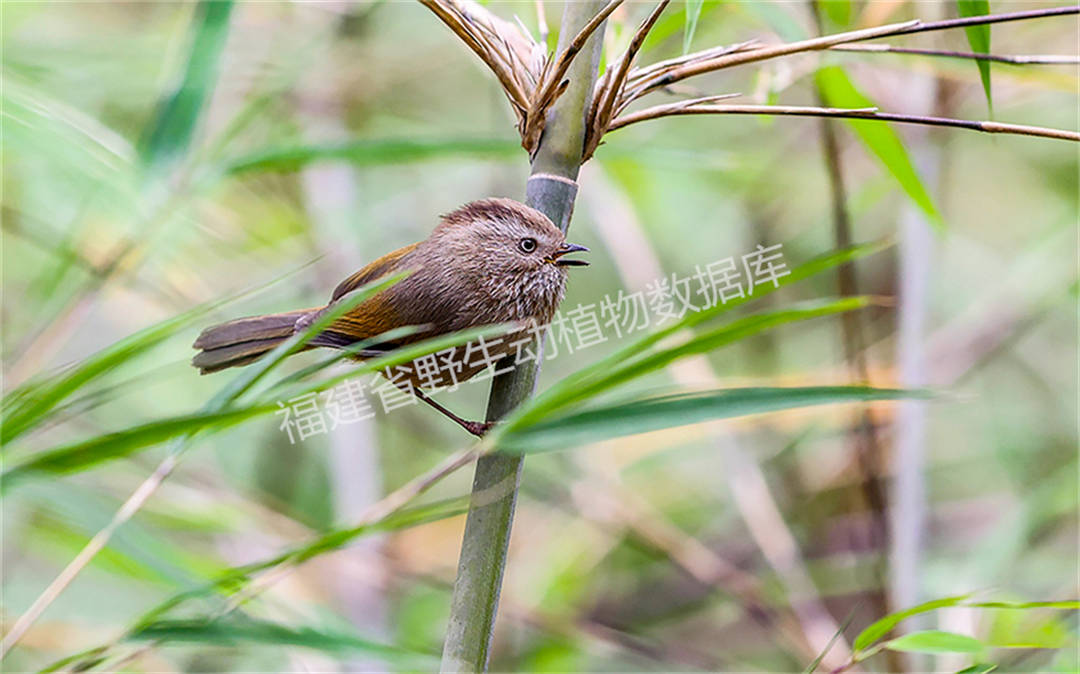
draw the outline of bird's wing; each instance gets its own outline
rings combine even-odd
[[[334,290],[330,301],[332,303],[348,293],[395,270],[397,263],[416,248],[418,244],[414,243],[384,255],[342,281]]]

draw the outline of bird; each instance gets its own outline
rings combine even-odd
[[[493,424],[463,419],[424,394],[423,388],[437,388],[466,380],[489,367],[496,358],[505,357],[539,326],[548,326],[565,292],[568,267],[589,265],[588,261],[564,256],[589,249],[566,241],[564,233],[542,212],[509,198],[488,198],[470,202],[442,216],[429,237],[384,255],[343,280],[332,292],[328,305],[279,313],[241,318],[204,329],[192,345],[199,351],[192,362],[202,375],[253,363],[288,338],[305,330],[331,307],[357,289],[387,276],[408,272],[403,279],[352,308],[307,342],[304,350],[321,347],[341,350],[404,326],[420,326],[414,333],[397,341],[369,344],[352,356],[360,360],[382,355],[406,344],[475,327],[496,324],[514,324],[502,338],[488,343],[489,358],[468,360],[466,348],[456,349],[442,361],[447,366],[433,375],[416,367],[399,367],[394,382],[428,404],[474,435],[483,436]]]

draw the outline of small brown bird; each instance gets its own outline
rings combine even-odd
[[[360,303],[308,342],[308,347],[343,348],[403,326],[422,326],[422,330],[394,343],[378,344],[358,352],[359,359],[382,355],[401,345],[473,327],[508,322],[538,326],[548,325],[564,293],[568,266],[587,266],[587,261],[562,257],[588,248],[566,242],[564,235],[544,214],[512,199],[490,198],[469,203],[444,216],[429,237],[381,257],[343,281],[333,292],[327,306],[233,320],[204,330],[193,344],[199,351],[192,363],[204,374],[251,363],[316,320],[320,313],[355,289],[388,275],[409,270],[410,275],[382,292]],[[426,396],[420,388],[445,386],[466,380],[487,368],[494,358],[515,352],[514,343],[529,334],[527,326],[489,343],[489,359],[467,358],[464,346],[453,351],[439,375],[422,377],[418,367],[402,368],[397,371],[413,385],[413,393],[475,435],[482,435],[491,424],[462,419]]]

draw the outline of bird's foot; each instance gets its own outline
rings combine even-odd
[[[470,433],[481,438],[494,426],[494,422],[467,421],[463,420],[461,422],[462,427]]]

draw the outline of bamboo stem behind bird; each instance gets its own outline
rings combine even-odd
[[[496,452],[482,457],[477,464],[454,588],[441,668],[441,672],[481,672],[487,670],[492,637],[524,457]],[[586,127],[585,120],[597,78],[604,29],[602,25],[589,39],[566,73],[570,84],[548,113],[540,146],[534,156],[526,193],[526,203],[547,215],[563,232],[567,230],[577,192],[576,179],[581,165]],[[540,363],[535,363],[515,369],[493,380],[486,419],[496,421],[532,395]],[[562,53],[568,43],[605,5],[604,1],[590,0],[565,5],[557,53]]]

